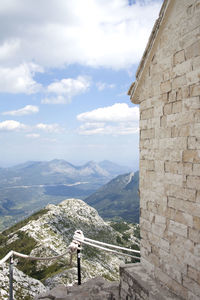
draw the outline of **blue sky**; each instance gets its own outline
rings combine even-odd
[[[138,130],[139,108],[131,103],[127,93],[128,88],[134,80],[138,64],[144,50],[154,23],[158,15],[162,2],[161,0],[109,0],[76,0],[72,1],[62,0],[7,0],[1,2],[0,11],[1,28],[0,36],[0,166],[4,167],[31,160],[50,160],[55,158],[67,160],[75,164],[81,164],[90,160],[101,161],[105,159],[131,166],[134,170],[138,168]]]

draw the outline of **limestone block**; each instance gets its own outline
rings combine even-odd
[[[164,105],[163,110],[163,114],[166,115],[173,113],[172,112],[172,103],[168,103]]]
[[[187,149],[187,138],[185,137],[177,137],[173,138],[163,138],[159,140],[159,148],[162,149],[174,149],[178,150]]]
[[[145,129],[149,128],[148,124],[148,120],[146,119],[144,120],[140,120],[139,124],[140,128],[141,129]]]
[[[156,160],[155,163],[155,171],[158,173],[164,173],[164,161],[160,160]]]
[[[160,269],[158,268],[156,268],[155,271],[155,277],[160,281],[166,285],[169,289],[184,299],[187,299],[187,295],[188,295],[187,289],[180,284],[176,281],[174,280]]]
[[[200,40],[197,41],[193,43],[193,44],[186,48],[185,53],[186,59],[189,59],[194,57],[199,56],[200,50]]]
[[[187,226],[183,224],[170,220],[168,230],[175,233],[180,235],[184,237],[187,237]]]
[[[196,202],[200,203],[200,191],[197,191],[197,193]]]
[[[171,127],[175,126],[180,127],[185,125],[190,124],[194,122],[195,112],[193,111],[186,111],[184,112],[175,114],[167,115],[167,127]]]
[[[200,205],[199,203],[191,202],[175,198],[171,197],[168,197],[168,207],[170,207],[184,212],[193,216],[197,216],[197,218],[200,214]]]
[[[166,161],[165,164],[165,172],[167,172],[175,174],[193,175],[194,175],[193,172],[193,165],[192,163],[188,163],[176,162]]]
[[[190,266],[188,266],[188,271],[187,276],[195,281],[200,285],[200,270],[197,270],[195,267],[195,269]],[[197,266],[196,266],[197,268],[199,267]]]
[[[145,230],[147,231],[151,231],[151,227],[152,227],[150,222],[142,218],[140,218],[140,227]]]
[[[155,168],[154,160],[140,160],[140,169],[145,168],[143,169],[150,170],[154,170]]]
[[[184,276],[183,279],[183,286],[184,286],[194,293],[195,295],[200,297],[200,285],[190,278],[189,278],[186,276]]]
[[[171,149],[167,149],[164,144],[164,141],[160,142],[159,140],[160,143],[158,144],[163,146],[161,150],[160,148],[160,151],[155,151],[154,158],[152,159],[161,160],[166,160],[177,161],[181,161],[182,159],[182,151],[180,149],[176,149],[172,151]],[[153,155],[152,156],[153,158]]]
[[[200,262],[200,257],[196,256],[190,252],[189,251],[185,251],[184,262],[195,269],[196,268],[198,267],[199,270]]]
[[[193,164],[193,173],[191,174],[198,176],[200,176],[200,163],[198,164]]]
[[[152,253],[150,253],[148,258],[150,262],[151,263],[156,267],[158,267],[160,264],[158,255],[156,255]]]
[[[183,76],[177,76],[177,77],[173,79],[172,84],[172,88],[175,89],[181,88],[183,86],[187,84],[186,77],[186,75],[181,75]]]
[[[196,244],[194,248],[194,255],[199,256],[200,256],[200,244]]]
[[[186,74],[187,85],[196,84],[197,82],[197,84],[199,83],[200,75],[200,69],[196,69],[196,70],[188,72]]]
[[[171,91],[171,83],[169,79],[168,81],[162,82],[160,85],[160,89],[161,93],[166,93]]]
[[[200,151],[196,150],[184,150],[183,153],[183,161],[186,162],[199,163],[200,159]]]
[[[188,86],[183,86],[182,88],[181,86],[182,95],[182,99],[188,98],[190,93],[190,90]]]
[[[195,85],[191,85],[190,88],[190,96],[194,97],[195,96],[200,96],[200,84],[193,84]]]
[[[188,291],[188,299],[191,300],[199,300],[199,296],[194,295],[191,291]]]
[[[169,102],[173,102],[177,100],[177,92],[174,90],[172,90],[172,91],[168,93],[168,98]]]
[[[175,220],[176,211],[178,211],[176,209],[169,207],[167,207],[166,212],[166,217],[171,220]]]
[[[192,125],[191,128],[191,135],[195,136],[200,138],[200,123],[196,123]]]
[[[200,68],[200,55],[198,56],[194,58],[193,57],[192,64],[193,70],[198,69]]]
[[[140,131],[140,137],[141,139],[145,139],[154,138],[155,136],[155,131],[152,127],[152,129],[145,129]]]
[[[141,120],[145,119],[149,119],[154,117],[154,108],[152,107],[153,108],[149,108],[141,111],[140,118]]]
[[[198,111],[196,111],[194,116],[194,120],[196,123],[200,123],[200,110]]]
[[[170,138],[171,136],[171,128],[167,128],[157,127],[155,129],[155,137],[158,138]]]
[[[162,270],[173,279],[177,281],[180,284],[182,284],[182,273],[178,270],[175,268],[175,266],[174,262],[171,262],[171,258],[169,256],[168,262],[164,263],[162,263]],[[161,254],[164,255],[166,254]]]
[[[168,102],[169,97],[169,93],[163,93],[161,99],[160,100],[164,103]]]
[[[189,228],[189,240],[190,238],[193,242],[198,243],[200,243],[200,237],[199,230],[193,229],[194,228]]]
[[[192,98],[185,99],[183,100],[182,105],[183,111],[194,110],[199,110],[200,108],[200,98],[198,97],[190,97]]]
[[[177,101],[173,103],[172,104],[172,113],[178,113],[182,111],[182,101]]]
[[[193,225],[193,218],[190,214],[182,212],[183,211],[176,211],[175,216],[174,214],[174,218],[173,220],[179,223],[186,225],[188,228],[189,226],[192,227]]]
[[[169,252],[170,250],[170,246],[169,241],[166,240],[161,238],[159,243],[159,247],[166,252]]]
[[[183,175],[179,174],[165,173],[165,183],[168,184],[175,184],[179,186],[182,186],[183,184],[184,179]]]
[[[174,198],[174,202],[176,197],[177,198],[194,202],[196,201],[196,190],[194,189],[190,189],[183,187],[178,186],[173,183],[167,186],[167,192],[166,192],[168,196],[171,196],[171,198]]]
[[[200,176],[192,176],[188,175],[187,178],[187,187],[192,188],[199,190],[200,190]]]
[[[193,219],[193,225],[194,229],[199,230],[200,230],[200,216],[194,216]]]
[[[182,100],[183,96],[182,98],[182,90],[180,87],[176,92],[176,101]]]
[[[142,239],[141,242],[141,248],[144,248],[148,250],[148,252],[151,252],[151,245],[149,241],[147,240]]]
[[[200,138],[194,137],[188,137],[188,149],[193,149],[195,150],[200,149]]]
[[[167,116],[165,115],[163,116],[161,116],[160,119],[160,126],[162,127],[166,127],[167,125]]]
[[[160,106],[155,106],[154,109],[154,117],[159,117],[163,115],[163,109],[162,105],[158,105]]]
[[[152,229],[151,229],[153,234],[155,234],[159,236],[159,237],[163,237],[164,232],[166,228],[166,224],[152,224]]]
[[[166,224],[166,217],[164,216],[156,215],[155,218],[155,223],[158,224]]]
[[[185,62],[185,53],[184,49],[179,51],[174,54],[173,61],[174,65],[182,63],[184,60]]]
[[[186,79],[187,77],[187,73],[193,72],[192,71],[192,62],[193,61],[189,60],[187,61],[186,61],[182,63],[177,65],[173,68],[172,77],[173,78],[177,77],[178,76],[182,76],[182,75],[186,74]],[[189,77],[188,75],[188,82],[192,82],[194,80],[190,81],[194,76],[192,73]],[[194,82],[196,82],[195,80]]]

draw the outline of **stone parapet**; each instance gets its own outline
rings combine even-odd
[[[178,297],[172,293],[163,286],[162,286],[155,280],[151,276],[147,274],[146,270],[142,267],[140,263],[135,264],[128,264],[120,266],[120,300],[175,300],[179,300],[183,298]]]

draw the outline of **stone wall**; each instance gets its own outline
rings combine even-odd
[[[170,4],[158,33],[155,43],[151,51],[144,71],[132,100],[137,99],[140,104],[140,186],[141,216],[140,220],[142,241],[141,252],[141,262],[143,267],[154,277],[183,299],[200,299],[200,1],[190,0],[173,0]]]

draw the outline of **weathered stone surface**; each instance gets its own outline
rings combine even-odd
[[[174,56],[174,65],[181,63],[185,60],[185,53],[184,49],[182,50],[181,50],[175,53]]]
[[[44,294],[42,294],[36,297],[35,300],[75,300],[103,300],[101,299],[110,300],[118,300],[119,298],[119,283],[117,282],[113,282],[111,283],[107,281],[101,277],[97,277],[92,279],[91,279],[79,286],[66,286],[60,285],[56,287],[48,292]]]
[[[140,172],[141,234],[142,238],[141,249],[141,263],[148,272],[184,300],[199,299],[200,243],[200,114],[200,0],[175,0],[163,2],[167,5],[167,16],[162,24],[148,55],[145,62],[146,66],[141,77],[138,76],[139,83],[132,97],[134,103],[134,95],[139,95],[143,101],[140,107],[141,119],[146,121],[141,123],[140,148]],[[140,294],[131,294],[129,283],[129,299],[143,299]],[[125,298],[125,286],[122,285],[122,293]],[[151,76],[154,72],[158,73],[155,77]]]
[[[145,299],[154,300],[176,300],[181,299],[172,293],[171,293],[157,282],[152,277],[148,275],[145,269],[139,264],[128,264],[120,267],[120,279],[121,277],[120,286],[120,294],[121,300],[130,299],[147,300]]]

